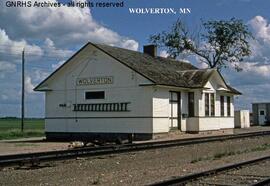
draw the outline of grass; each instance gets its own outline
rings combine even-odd
[[[30,137],[39,137],[44,136],[44,119],[25,119],[24,126],[24,132],[21,132],[21,123],[20,119],[14,118],[1,118],[0,121],[0,140],[7,139],[25,138]]]
[[[265,144],[260,145],[254,148],[242,150],[241,152],[241,150],[235,151],[223,152],[217,153],[212,156],[205,157],[201,157],[191,160],[190,164],[191,163],[195,163],[206,160],[215,160],[220,159],[224,157],[235,155],[243,154],[246,153],[258,151],[264,151],[270,149],[270,145],[269,143],[265,143]]]

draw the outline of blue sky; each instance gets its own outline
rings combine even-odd
[[[125,2],[126,8],[122,9],[103,9],[93,8],[92,15],[98,20],[116,32],[126,35],[135,39],[141,44],[147,43],[148,34],[156,33],[168,28],[176,19],[180,17],[191,26],[198,26],[200,22],[200,19],[206,20],[213,19],[229,19],[234,17],[248,21],[258,14],[266,18],[270,16],[269,6],[270,2],[266,0],[206,0],[202,1],[198,0],[172,0],[168,1],[164,0],[135,0],[130,0]],[[151,15],[129,14],[127,9],[130,7],[162,7],[183,8],[187,7],[192,9],[192,13],[187,15]]]
[[[180,17],[194,30],[198,28],[201,19],[206,20],[210,20],[229,19],[233,17],[244,20],[254,35],[256,40],[251,42],[253,54],[250,58],[246,59],[244,66],[245,70],[238,73],[230,69],[226,69],[222,71],[226,79],[233,86],[240,90],[244,95],[235,98],[236,108],[246,109],[250,109],[252,102],[270,101],[270,49],[270,13],[269,9],[270,5],[270,0],[206,0],[202,1],[196,0],[124,0],[124,8],[97,8],[87,9],[62,7],[60,8],[23,8],[6,7],[6,0],[0,2],[0,87],[0,116],[20,116],[20,90],[21,50],[25,46],[26,54],[26,117],[44,117],[44,94],[32,92],[32,88],[40,82],[61,64],[77,50],[88,41],[98,42],[141,51],[143,45],[148,44],[149,35],[158,33],[169,28],[173,22]],[[144,8],[146,7],[161,8],[191,8],[191,14],[175,14],[167,15],[157,14],[153,15],[147,14],[130,14],[128,8]],[[191,62],[200,67],[205,67],[194,59]],[[48,0],[51,2],[57,2],[57,0]],[[100,0],[96,0],[92,2],[100,2]],[[109,2],[115,2],[114,0],[108,1]]]

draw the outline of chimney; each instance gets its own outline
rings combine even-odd
[[[149,55],[153,57],[156,57],[157,55],[157,46],[152,44],[150,45],[146,45],[143,47],[143,51],[144,53]]]

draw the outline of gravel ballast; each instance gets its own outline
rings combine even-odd
[[[170,178],[221,166],[230,163],[234,163],[248,159],[266,155],[270,155],[270,136],[256,137],[251,138],[207,143],[178,147],[174,147],[127,153],[94,157],[82,158],[75,160],[69,160],[58,162],[54,162],[48,163],[48,167],[33,169],[16,169],[6,168],[0,171],[0,185],[143,185],[161,181]]]

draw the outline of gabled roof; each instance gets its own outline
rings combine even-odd
[[[153,57],[147,54],[142,53],[121,48],[100,44],[95,44],[89,42],[66,62],[36,87],[34,90],[38,90],[40,86],[44,83],[50,78],[60,69],[67,63],[83,49],[89,45],[91,45],[102,51],[116,60],[138,73],[152,82],[157,85],[162,85],[179,87],[190,88],[203,88],[215,70],[216,69],[199,69],[189,63],[179,61],[172,59],[160,57]],[[232,88],[231,87],[232,93],[240,93]]]
[[[226,84],[228,88],[232,93],[240,95],[243,94],[237,90],[229,85]]]

